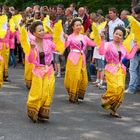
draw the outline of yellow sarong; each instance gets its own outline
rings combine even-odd
[[[27,88],[30,89],[32,81],[32,70],[34,66],[34,65],[30,63],[25,59],[25,64],[24,77]]]
[[[3,57],[4,61],[4,71],[3,76],[5,80],[8,78],[8,66],[9,58],[9,54],[10,50],[9,52],[9,46],[8,48],[4,42],[3,45],[1,52],[1,56]]]
[[[69,99],[71,102],[75,102],[79,99],[82,99],[83,101],[85,93],[88,81],[86,66],[87,65],[83,65],[83,60],[82,53],[77,64],[75,65],[73,64],[71,60],[68,59],[67,61],[66,68],[65,78],[64,82],[65,88],[66,88],[69,95]]]
[[[106,90],[105,94],[102,95],[101,99],[101,103],[103,108],[108,110],[109,109],[113,111],[116,111],[121,104],[124,98],[125,82],[125,78],[126,76],[124,70],[120,67],[116,73],[114,74],[111,73],[107,71],[105,71],[105,73],[107,84],[107,92]]]
[[[48,74],[45,74],[44,78],[43,76],[43,79],[33,74],[32,77],[32,83],[28,98],[27,102],[28,116],[34,121],[35,119],[36,121],[38,117],[40,117],[44,118],[49,119],[49,112],[53,97],[54,93],[54,86],[55,82],[54,71],[48,78]]]
[[[4,62],[2,61],[0,61],[0,89],[2,87],[3,83],[3,76],[4,66]]]

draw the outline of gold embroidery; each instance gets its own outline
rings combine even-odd
[[[31,108],[30,106],[30,108],[28,107],[27,113],[29,118],[34,122],[36,122],[38,118],[38,112],[35,108]]]
[[[37,116],[44,118],[49,119],[49,117],[50,107],[48,106],[45,106],[41,107],[39,111],[39,115]]]

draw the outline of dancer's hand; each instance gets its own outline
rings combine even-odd
[[[95,59],[93,57],[91,62],[92,62],[93,65],[95,63]]]
[[[65,40],[67,40],[68,36],[69,35],[65,34],[64,35]]]
[[[33,50],[35,47],[36,46],[34,41],[30,41],[30,45]]]

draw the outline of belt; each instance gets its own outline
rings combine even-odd
[[[44,69],[49,68],[53,65],[51,64],[47,65],[42,66],[44,65],[40,66],[35,66],[35,68]]]
[[[84,52],[85,51],[81,50],[74,49],[70,51],[75,52],[79,53],[84,54]]]
[[[114,64],[116,63],[107,63],[108,65],[120,67],[122,66],[122,63]]]

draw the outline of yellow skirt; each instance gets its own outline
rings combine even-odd
[[[38,117],[49,119],[49,112],[53,97],[54,93],[54,86],[55,82],[54,71],[48,79],[48,74],[45,75],[43,79],[33,74],[32,78],[32,82],[31,89],[30,88],[27,104],[28,116],[34,121],[35,121],[39,118]]]
[[[24,77],[27,88],[30,89],[32,81],[32,70],[34,66],[35,65],[31,64],[26,60],[25,59],[25,64]]]
[[[3,75],[4,79],[7,79],[8,77],[8,69],[9,55],[9,51],[10,53],[9,48],[8,49],[5,43],[3,43],[3,47],[1,51],[1,54],[4,60],[4,71]]]
[[[69,101],[74,102],[78,101],[78,99],[82,99],[83,101],[85,93],[88,81],[86,66],[84,65],[83,67],[83,60],[82,55],[81,55],[79,60],[77,64],[75,65],[71,62],[72,61],[68,59],[67,61],[66,68],[65,78],[64,82],[65,88],[66,88],[69,95]]]
[[[4,64],[1,60],[0,62],[0,89],[2,87],[3,83],[3,75],[4,71],[3,73],[4,69]]]
[[[116,72],[118,73],[113,74],[107,71],[105,71],[105,73],[107,84],[107,89],[106,93],[102,95],[101,99],[101,103],[103,108],[108,110],[109,109],[113,111],[116,111],[121,104],[124,98],[125,82],[125,78],[126,76],[123,69],[122,68],[118,68],[120,69]]]

